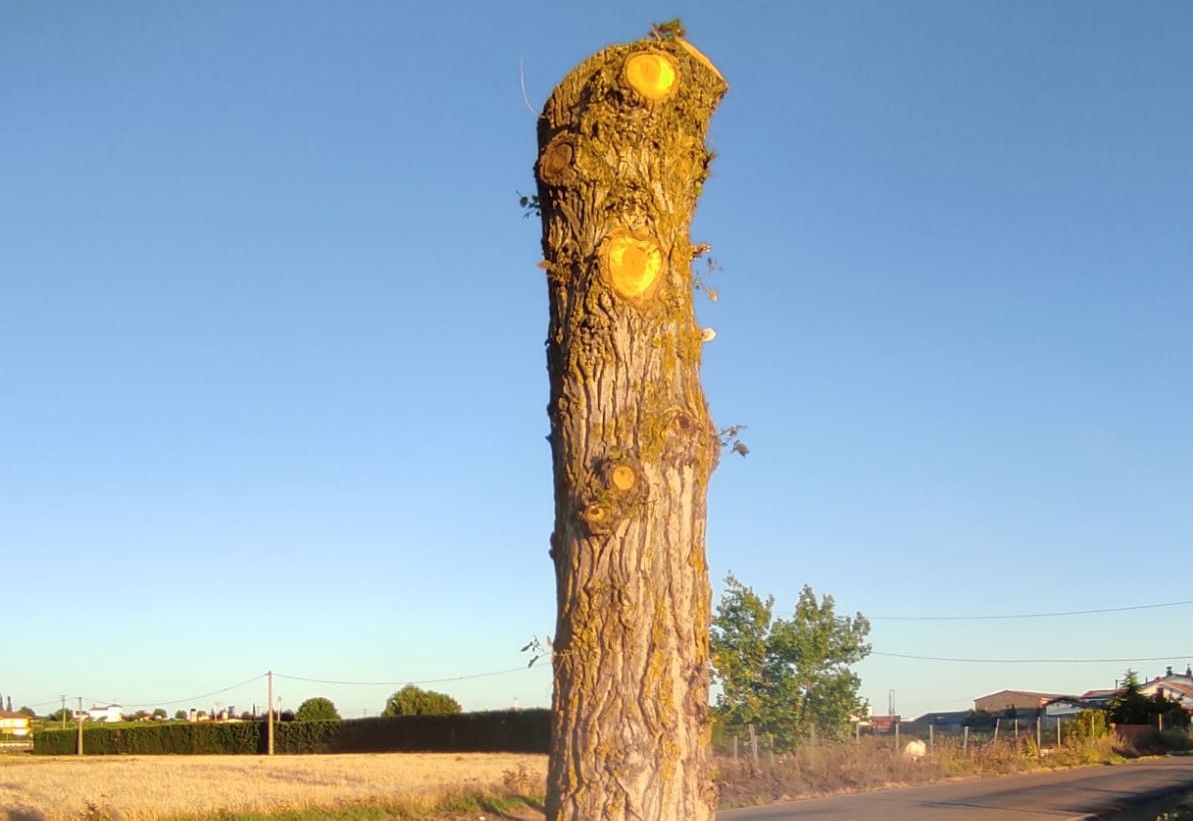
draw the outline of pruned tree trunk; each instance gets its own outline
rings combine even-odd
[[[728,86],[710,62],[682,39],[667,37],[610,47],[584,61],[557,86],[539,118],[537,175],[550,303],[548,359],[556,516],[551,553],[556,567],[558,611],[554,658],[553,728],[547,794],[547,819],[669,819],[699,821],[714,816],[715,790],[708,771],[708,708],[710,591],[705,555],[706,490],[720,446],[698,379],[703,337],[694,317],[690,221],[712,158],[704,143],[707,124]]]

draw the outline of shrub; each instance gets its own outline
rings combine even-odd
[[[1140,754],[1147,755],[1160,755],[1172,752],[1183,752],[1193,749],[1193,738],[1186,729],[1168,729],[1163,731],[1152,729],[1139,734],[1132,739],[1129,745]]]
[[[1106,711],[1098,709],[1083,710],[1071,719],[1066,719],[1062,727],[1062,736],[1065,744],[1081,743],[1088,740],[1100,738],[1108,734],[1109,728]]]
[[[390,697],[382,712],[383,717],[457,714],[461,713],[461,706],[455,699],[446,694],[422,689],[413,685],[407,685]]]
[[[305,700],[298,708],[294,717],[297,722],[339,720],[341,717],[332,701],[323,697],[316,697]]]

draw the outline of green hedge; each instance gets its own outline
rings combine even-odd
[[[112,727],[100,725],[84,725],[84,753],[94,755],[127,754],[159,755],[170,754],[250,754],[264,748],[265,729],[262,722],[227,723],[199,722],[195,723],[170,723]],[[77,749],[77,728],[45,730],[34,734],[34,753],[50,755],[75,754]]]
[[[507,752],[546,753],[549,745],[550,711],[538,710],[482,712],[435,716],[407,716],[329,721],[275,723],[275,752],[284,753],[427,752]],[[84,727],[84,753],[94,755],[127,754],[155,755],[178,754],[264,754],[267,734],[264,721],[250,722],[182,722],[112,727],[93,725]],[[34,754],[71,755],[77,750],[77,729],[47,729],[34,734]]]

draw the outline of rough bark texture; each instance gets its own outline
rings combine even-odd
[[[728,86],[708,61],[682,41],[650,39],[606,49],[581,64],[558,85],[540,117],[538,178],[551,314],[547,344],[556,517],[551,550],[557,577],[557,627],[554,648],[554,716],[547,799],[547,819],[670,819],[698,821],[714,816],[715,790],[708,771],[708,711],[710,590],[705,555],[706,489],[720,445],[698,380],[702,341],[692,305],[690,221],[712,157],[703,142],[709,119]],[[663,56],[678,78],[673,94],[653,100],[632,88],[625,72],[626,59],[645,52]],[[629,268],[629,280],[619,274],[618,258]]]

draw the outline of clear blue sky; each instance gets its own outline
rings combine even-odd
[[[1193,377],[1193,5],[1181,2],[470,3],[162,2],[70,3],[0,2],[0,539],[6,624],[0,691],[19,705],[78,695],[133,704],[186,699],[266,671],[333,680],[422,681],[519,667],[523,642],[553,629],[554,580],[546,551],[552,516],[543,343],[548,312],[535,221],[521,219],[516,193],[531,191],[536,126],[519,89],[519,60],[535,107],[581,58],[676,14],[732,84],[710,132],[719,157],[693,231],[722,264],[719,303],[698,309],[719,336],[706,347],[705,387],[718,422],[748,424],[749,459],[726,456],[712,484],[708,551],[715,582],[730,570],[789,610],[802,583],[868,615],[953,615],[1079,609],[1192,599]],[[1107,616],[942,624],[873,621],[876,652],[1005,658],[1169,656],[1180,667],[1193,658],[1186,607]],[[894,688],[900,713],[955,708],[1002,686],[1067,691],[1110,685],[1126,664],[986,665],[873,658],[858,668],[877,713]],[[550,675],[545,668],[441,685],[472,709],[548,703]],[[392,688],[284,682],[282,706],[328,694],[350,715],[376,711]],[[265,702],[261,681],[193,704]]]

